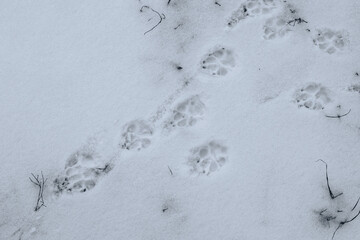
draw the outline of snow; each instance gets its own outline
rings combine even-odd
[[[349,220],[359,212],[360,206],[353,207],[360,195],[359,176],[360,82],[358,61],[360,52],[359,2],[354,0],[335,1],[219,0],[220,7],[211,0],[183,1],[148,0],[130,1],[4,1],[0,2],[0,84],[1,178],[0,191],[0,239],[70,240],[95,239],[224,239],[228,240],[253,239],[331,239],[340,222]],[[38,189],[29,180],[30,175],[42,173],[47,180],[43,196],[46,206],[35,212]],[[359,219],[354,219],[336,231],[334,239],[352,239],[359,235]],[[344,194],[334,199],[330,198],[325,175],[325,164],[317,159],[323,159],[328,165],[329,182],[332,192]],[[289,25],[288,21],[300,18],[307,21]],[[159,22],[159,15],[163,19],[156,29],[146,32]],[[325,216],[337,218],[326,221]]]

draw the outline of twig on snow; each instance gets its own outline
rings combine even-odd
[[[301,18],[298,18],[288,21],[288,23],[286,24],[294,26],[297,24],[300,24],[304,22],[305,23],[309,23],[307,21]]]
[[[326,167],[326,177],[327,185],[330,197],[332,198],[330,199],[334,199],[338,197],[344,193],[340,193],[336,195],[332,194],[334,193],[332,192],[329,184],[328,172],[327,168],[328,169],[327,163],[321,159],[316,160],[319,161],[320,161],[324,163]]]
[[[335,116],[329,115],[325,115],[326,117],[331,118],[340,118],[348,115],[351,111],[351,109],[348,109],[350,110],[346,113],[342,115],[339,114]]]
[[[159,16],[159,22],[154,26],[143,34],[145,35],[149,32],[155,29],[162,21],[162,20],[166,18],[166,17],[163,13],[161,14],[157,11],[148,6],[145,5],[141,7],[140,12],[143,12],[144,7],[145,8],[149,9],[155,13]],[[168,5],[170,2],[169,0]]]
[[[170,172],[171,175],[173,175],[173,173],[169,166],[168,167],[168,168]]]
[[[355,209],[358,204],[360,200],[360,197],[359,197],[356,203],[352,209],[350,210],[353,211]]]
[[[183,23],[179,24],[173,29],[176,30],[181,26],[184,24],[182,24]]]
[[[353,218],[349,220],[341,221],[336,229],[333,234],[332,239],[334,239],[336,233],[341,227],[347,223],[349,223],[356,219],[360,214],[360,210]]]
[[[41,178],[40,180],[39,175],[35,176],[32,172],[31,174],[33,178],[29,177],[30,181],[39,188],[37,200],[37,202],[34,210],[37,211],[43,206],[46,207],[45,202],[44,204],[43,193],[44,189],[47,179],[44,179],[43,173],[41,171]]]

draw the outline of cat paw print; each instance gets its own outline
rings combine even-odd
[[[264,31],[263,38],[267,40],[271,40],[284,37],[286,34],[292,31],[291,26],[287,23],[289,22],[287,19],[280,16],[276,16],[278,17],[273,17],[267,20],[264,25],[263,28]]]
[[[190,127],[196,124],[198,120],[200,120],[204,114],[205,110],[205,106],[198,95],[195,95],[183,101],[176,105],[174,109],[173,109],[170,117],[165,123],[165,129],[172,130],[170,129],[181,127]]]
[[[342,51],[345,49],[349,42],[348,34],[344,31],[334,31],[330,29],[318,29],[316,34],[313,39],[313,41],[314,45],[318,47],[321,50],[329,54],[332,54],[337,52]]]
[[[249,17],[256,17],[258,16],[267,14],[277,7],[278,4],[276,0],[248,0],[243,3],[233,12],[231,16],[227,22],[227,27],[231,28],[235,27],[239,22]]]
[[[284,37],[285,36],[289,33],[295,30],[298,26],[303,25],[308,23],[306,20],[300,17],[299,16],[296,9],[293,5],[289,4],[286,4],[282,6],[281,13],[278,15],[274,17],[269,18],[265,23],[263,27],[263,38],[267,40],[270,40]]]
[[[348,91],[353,92],[355,92],[360,93],[360,84],[354,84],[348,87]]]
[[[299,108],[304,107],[313,110],[320,110],[325,108],[327,104],[331,102],[332,101],[331,96],[330,90],[320,84],[316,83],[310,83],[303,87],[304,88],[298,89],[295,93],[294,98],[294,102],[296,103]]]
[[[132,150],[136,150],[141,151],[139,150],[144,149],[150,146],[152,137],[154,132],[154,129],[150,124],[143,120],[135,120],[128,123],[124,126],[123,131],[121,137],[121,142],[120,144],[123,149]]]
[[[227,152],[227,148],[219,142],[215,141],[211,141],[194,148],[190,151],[191,153],[188,159],[187,163],[190,167],[191,172],[195,172],[195,173],[207,175],[220,169],[228,160]]]
[[[219,46],[202,58],[201,63],[201,68],[203,72],[209,75],[216,76],[223,76],[227,75],[227,74],[231,68],[235,67],[235,59],[233,51],[225,48],[226,47],[222,47]]]
[[[64,174],[63,174],[54,180],[55,194],[59,194],[65,192],[85,192],[93,188],[97,183],[99,177],[107,173],[112,170],[112,166],[110,163],[102,164],[99,158],[96,154],[92,149],[82,149],[75,153],[70,156],[66,162]]]

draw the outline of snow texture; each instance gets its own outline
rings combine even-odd
[[[360,153],[360,67],[358,63],[360,54],[360,2],[355,0],[320,0],[316,1],[274,0],[180,0],[98,1],[90,0],[68,1],[20,1],[2,0],[0,4],[0,127],[1,134],[0,155],[0,240],[112,240],[116,239],[139,240],[198,240],[252,240],[357,239],[360,235],[359,199]],[[46,178],[43,192],[29,179],[32,173]],[[45,204],[34,211],[39,195]]]

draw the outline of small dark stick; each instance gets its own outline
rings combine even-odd
[[[349,223],[356,219],[360,214],[360,210],[353,218],[349,220],[341,221],[336,229],[333,234],[332,239],[334,239],[336,233],[341,227],[347,223]]]
[[[334,116],[329,115],[325,115],[326,117],[331,118],[340,118],[348,115],[351,111],[351,108],[346,114]]]
[[[169,166],[168,167],[168,168],[170,172],[171,175],[173,175],[173,173]]]
[[[176,30],[181,26],[184,24],[182,24],[183,23],[179,24],[173,29]]]
[[[302,22],[307,23],[309,23],[307,21],[301,18],[298,18],[288,21],[287,25],[288,24],[289,26],[292,22],[292,26],[295,26],[297,22],[297,24],[299,24],[304,23]]]
[[[326,167],[326,177],[327,185],[330,197],[332,198],[330,199],[334,199],[338,197],[344,193],[340,193],[336,195],[332,194],[334,193],[332,192],[329,184],[328,172],[327,168],[328,169],[327,163],[321,159],[316,160],[319,161],[320,161],[324,163]]]
[[[144,33],[145,36],[148,32],[149,32],[155,29],[162,21],[162,20],[166,18],[167,17],[163,14],[161,14],[150,7],[145,5],[146,6],[142,6],[140,10],[140,12],[143,12],[143,9],[146,8],[151,10],[156,13],[159,17],[159,22],[153,27]]]
[[[360,200],[360,197],[359,197],[356,203],[352,209],[350,210],[353,211],[355,209],[358,204]]]
[[[219,6],[221,6],[221,4],[220,4],[216,1],[215,0],[215,4]]]
[[[32,180],[31,177],[29,177],[30,181],[37,186],[38,186],[39,190],[37,199],[37,203],[35,209],[33,210],[38,211],[42,206],[46,207],[45,202],[44,204],[43,193],[44,189],[47,179],[44,179],[43,173],[41,171],[41,180],[39,179],[39,175],[35,176],[32,172],[31,174],[33,178]]]

